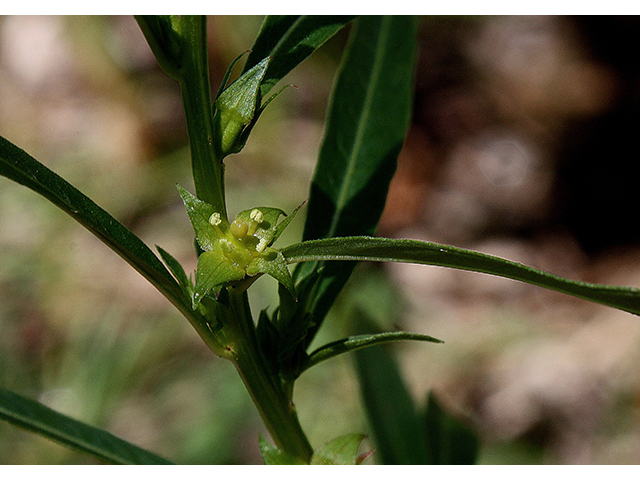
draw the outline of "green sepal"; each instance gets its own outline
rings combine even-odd
[[[216,241],[221,237],[216,229],[210,222],[211,216],[215,213],[221,214],[219,229],[223,231],[227,230],[229,225],[228,221],[222,212],[217,212],[213,206],[197,198],[179,185],[177,185],[178,190],[182,198],[194,230],[197,242],[204,251],[212,250]]]
[[[216,109],[215,106],[215,100],[217,100],[225,89],[228,80],[231,74],[233,68],[238,61],[245,55],[250,51],[245,51],[239,55],[232,61],[227,70],[222,80],[219,88],[215,96],[213,104],[213,109],[214,107],[213,113],[215,114]]]
[[[228,282],[240,280],[246,276],[243,267],[229,261],[217,243],[213,250],[207,251],[201,254],[198,259],[196,274],[196,282],[192,300],[192,307],[195,309],[205,295],[209,294],[214,288]]]
[[[312,465],[355,465],[360,463],[366,458],[357,454],[358,449],[365,435],[361,434],[348,434],[336,438],[322,445],[313,452],[310,463]]]
[[[303,205],[307,202],[306,201],[298,205],[288,216],[282,212],[285,217],[280,223],[275,226],[275,228],[272,239],[270,243],[274,243],[294,218]]]
[[[260,434],[259,441],[259,445],[260,453],[265,464],[266,465],[307,465],[302,459],[288,453],[282,451],[269,443]]]
[[[295,297],[295,287],[291,275],[284,258],[280,251],[268,246],[263,253],[258,257],[254,258],[249,264],[246,271],[247,275],[253,276],[261,273],[265,273],[274,278],[280,283]]]
[[[214,118],[216,148],[221,158],[233,153],[239,152],[246,141],[240,139],[244,129],[251,124],[260,104],[260,86],[272,57],[267,57],[245,73],[220,94],[215,103],[216,112]]]

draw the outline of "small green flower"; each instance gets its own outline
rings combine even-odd
[[[243,279],[247,276],[254,276],[265,273],[273,277],[294,295],[294,285],[284,258],[280,251],[271,246],[292,219],[298,209],[288,216],[280,209],[265,207],[258,207],[240,212],[231,223],[223,213],[215,211],[214,207],[200,200],[179,186],[177,187],[184,202],[195,232],[197,242],[204,251],[198,259],[194,292],[192,297],[193,309],[197,307],[203,297],[212,291],[217,292],[225,284]],[[278,218],[283,215],[287,218],[277,224]]]

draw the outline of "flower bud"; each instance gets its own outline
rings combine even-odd
[[[229,154],[239,152],[244,145],[248,132],[244,131],[253,123],[260,103],[260,87],[272,57],[267,57],[245,73],[226,89],[220,95],[215,102],[216,112],[214,118],[216,133],[216,148],[221,158]]]

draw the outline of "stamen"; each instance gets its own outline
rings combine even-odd
[[[253,220],[258,223],[262,223],[264,219],[263,213],[259,210],[257,209],[253,209],[250,214],[250,219]]]
[[[268,242],[268,240],[266,237],[262,237],[259,242],[256,246],[256,250],[258,253],[262,253],[266,247]]]
[[[221,222],[221,214],[217,212],[215,212],[210,216],[209,221],[209,223],[214,226],[218,226]]]

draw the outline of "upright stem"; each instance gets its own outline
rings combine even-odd
[[[226,211],[223,176],[223,164],[216,156],[213,144],[213,132],[212,101],[210,85],[206,36],[206,17],[200,16],[186,16],[181,19],[180,25],[183,42],[189,46],[184,48],[183,62],[179,79],[185,113],[191,152],[193,174],[196,192],[198,198],[212,205],[226,217]]]
[[[299,423],[295,409],[285,393],[279,378],[270,373],[257,341],[254,326],[247,299],[246,288],[229,287],[229,311],[225,316],[223,329],[219,334],[225,338],[221,343],[199,323],[194,324],[213,351],[220,354],[220,348],[225,349],[221,356],[233,361],[276,445],[285,452],[309,462],[312,453],[312,449]],[[191,151],[193,174],[197,198],[210,204],[223,215],[227,216],[224,192],[223,163],[216,157],[213,141],[214,132],[206,39],[206,18],[199,16],[185,16],[180,18],[180,34],[183,44],[179,78],[184,107]]]
[[[226,326],[230,331],[232,339],[229,346],[234,350],[233,359],[234,363],[261,416],[275,443],[283,451],[299,458],[306,462],[310,460],[313,450],[300,425],[294,405],[288,400],[279,378],[275,377],[269,372],[267,365],[259,348],[255,334],[255,330],[248,303],[246,292],[230,288],[231,325]]]

